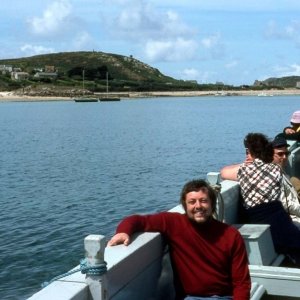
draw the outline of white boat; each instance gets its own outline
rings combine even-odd
[[[265,92],[262,92],[260,93],[256,96],[261,97],[272,97],[273,95],[274,94],[270,94]]]
[[[169,259],[168,249],[164,245],[161,235],[157,233],[144,233],[135,235],[132,243],[127,247],[122,245],[111,247],[106,247],[106,237],[98,235],[88,235],[84,241],[86,258],[91,265],[100,266],[107,264],[107,268],[102,275],[85,275],[78,272],[56,280],[29,298],[31,300],[51,300],[55,299],[66,300],[128,300],[165,300],[174,299],[174,290],[172,284],[172,272]],[[251,300],[266,299],[282,300],[287,299],[300,299],[300,268],[290,268],[281,266],[285,257],[275,252],[270,232],[269,225],[243,224],[237,224],[239,193],[239,184],[233,181],[225,180],[220,182],[221,188],[217,209],[219,217],[227,223],[234,224],[239,229],[245,241],[250,264],[249,266],[252,283],[251,294]],[[287,171],[290,175],[300,176],[300,146],[298,142],[288,140],[290,153]],[[206,178],[213,184],[219,184],[219,172],[209,172]],[[179,205],[170,210],[174,212],[183,212],[183,208]]]
[[[216,96],[228,96],[228,93],[223,91],[218,91],[213,95]]]

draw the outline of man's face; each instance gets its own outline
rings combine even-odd
[[[284,168],[287,162],[288,156],[288,151],[287,147],[283,146],[285,147],[275,148],[274,147],[273,162],[277,164],[278,164],[283,168]]]
[[[197,223],[203,223],[207,221],[212,215],[212,206],[211,201],[207,193],[208,192],[201,191],[195,192],[197,191],[193,191],[186,194],[185,203],[186,201],[186,213],[189,219]]]

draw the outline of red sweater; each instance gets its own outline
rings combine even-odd
[[[249,274],[247,253],[243,239],[237,229],[228,225],[212,219],[204,224],[195,224],[189,220],[185,214],[166,212],[156,214],[143,216],[134,215],[126,218],[121,222],[117,228],[117,233],[126,233],[130,235],[136,232],[160,232],[164,237],[168,243],[174,274],[174,281],[178,300],[188,295],[208,297],[214,295],[224,296],[228,295],[232,295],[234,300],[250,300],[250,295],[251,283]]]

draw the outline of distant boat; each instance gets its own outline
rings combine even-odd
[[[109,102],[114,101],[120,101],[120,98],[118,97],[103,97],[98,100],[101,102],[105,102],[106,101],[108,102],[111,101]]]
[[[265,92],[262,92],[260,93],[256,96],[263,97],[271,97],[274,95],[270,94],[269,94]]]
[[[98,100],[101,102],[106,102],[104,101],[108,102],[119,101],[121,100],[119,97],[115,96],[108,95],[108,72],[106,72],[106,97],[102,97]]]
[[[213,95],[216,96],[228,96],[228,93],[227,93],[223,91],[218,91]]]
[[[97,98],[85,96],[79,96],[81,97],[76,97],[72,99],[76,102],[97,102],[100,100]],[[82,81],[83,88],[83,92],[84,90],[84,79],[85,81],[84,74],[85,74],[83,69],[82,73],[82,77],[83,83]]]
[[[74,98],[72,99],[76,102],[97,102],[100,100],[97,98],[81,97],[77,97],[79,98]]]

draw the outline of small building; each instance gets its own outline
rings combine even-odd
[[[20,81],[21,80],[25,80],[29,78],[29,73],[25,72],[11,72],[11,79],[14,80]]]
[[[50,65],[46,65],[45,68],[45,72],[48,73],[55,73],[56,69],[55,71],[55,66]]]
[[[11,65],[0,65],[0,71],[2,74],[11,73],[13,70],[13,66]]]
[[[37,72],[34,76],[35,79],[48,79],[53,80],[57,78],[57,73],[55,72]]]

